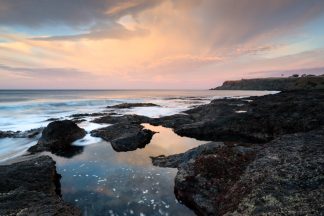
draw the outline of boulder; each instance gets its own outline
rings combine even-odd
[[[72,148],[71,143],[77,140],[82,138],[86,135],[86,131],[76,125],[73,121],[67,120],[57,121],[52,122],[43,130],[42,135],[37,144],[28,149],[28,151],[34,153],[44,151],[49,151],[53,153],[58,153],[67,151]]]
[[[48,156],[43,156],[33,159],[9,165],[0,166],[0,215],[67,215],[81,215],[80,211],[75,207],[63,201],[60,195],[60,176],[56,171],[55,162]]]
[[[122,109],[127,109],[137,107],[159,107],[159,105],[152,103],[121,103],[123,104],[119,104],[111,106],[107,106],[107,108]]]
[[[144,128],[142,125],[136,124],[119,123],[111,126],[106,127],[91,131],[91,135],[96,137],[100,137],[105,140],[111,143],[114,150],[118,152],[124,151],[132,151],[138,148],[143,148],[149,143],[155,132]]]
[[[177,199],[182,202],[190,208],[194,210],[197,215],[219,215],[219,207],[217,201],[218,199],[226,194],[232,183],[236,181],[247,165],[254,158],[255,152],[254,148],[234,145],[232,146],[228,146],[221,143],[212,142],[200,146],[181,154],[173,155],[166,157],[161,157],[152,158],[153,164],[158,166],[178,168],[178,172],[175,179],[175,185],[174,189]]]

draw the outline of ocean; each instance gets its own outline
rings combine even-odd
[[[208,142],[179,136],[170,129],[159,126],[144,124],[145,127],[157,132],[149,144],[144,148],[129,152],[115,152],[109,143],[98,138],[92,137],[88,134],[84,138],[73,143],[78,149],[75,153],[67,156],[57,156],[46,152],[41,154],[50,155],[57,163],[57,171],[62,175],[61,184],[61,191],[64,200],[78,206],[82,211],[84,215],[193,215],[192,211],[177,201],[173,193],[174,179],[177,169],[153,167],[149,156],[168,155],[185,152],[187,150]],[[220,91],[198,90],[0,90],[0,131],[23,131],[43,127],[50,123],[52,118],[71,119],[70,115],[82,113],[94,113],[107,111],[107,106],[123,103],[142,102],[148,102],[160,105],[159,107],[141,107],[129,109],[115,109],[114,112],[121,115],[130,114],[135,114],[153,117],[158,117],[176,114],[195,106],[208,103],[213,99],[228,97],[234,98],[252,96],[259,96],[274,93],[267,91]],[[37,143],[39,136],[34,138],[0,138],[0,164],[7,164],[19,158],[28,158],[27,148]],[[86,117],[84,122],[78,124],[88,132],[94,129],[109,126],[105,124],[98,124],[90,122],[94,117]]]

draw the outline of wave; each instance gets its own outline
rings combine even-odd
[[[39,108],[43,107],[46,108],[54,107],[52,108],[65,107],[76,107],[97,106],[107,106],[125,102],[125,100],[105,99],[104,100],[100,99],[96,99],[94,100],[81,100],[69,101],[49,102],[35,102],[35,101],[27,103],[22,102],[13,104],[9,104],[0,105],[0,110],[15,110],[24,109],[24,110],[28,109],[32,109],[36,107]]]

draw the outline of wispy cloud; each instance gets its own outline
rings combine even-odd
[[[149,68],[156,67],[166,66],[175,65],[185,65],[189,66],[202,64],[213,63],[222,61],[222,58],[217,56],[209,55],[179,55],[175,56],[172,56],[159,59],[148,66]]]
[[[51,36],[46,36],[30,38],[33,40],[47,41],[51,41],[80,40],[83,39],[93,40],[112,39],[122,39],[120,40],[143,36],[149,34],[149,31],[144,29],[140,29],[140,28],[133,30],[129,30],[120,25],[116,24],[114,27],[110,27],[106,28],[102,27],[94,29],[92,29],[88,32],[80,34],[69,35]]]
[[[246,47],[242,46],[235,49],[235,54],[240,55],[255,55],[267,53],[279,48],[283,47],[285,45],[262,45],[264,46],[252,47]]]
[[[89,72],[81,71],[76,69],[70,68],[40,68],[20,67],[14,67],[0,64],[0,71],[8,71],[16,75],[28,77],[41,77],[45,78],[56,77],[73,77],[77,76],[78,77],[83,76],[81,77],[89,76]]]

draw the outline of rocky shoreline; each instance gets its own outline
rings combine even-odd
[[[34,154],[43,151],[48,151],[58,155],[72,155],[80,153],[83,149],[77,149],[70,143],[85,136],[85,130],[77,126],[74,122],[81,121],[83,117],[91,116],[94,123],[113,125],[91,131],[90,134],[110,142],[115,151],[132,151],[149,144],[155,132],[145,129],[141,124],[161,125],[172,129],[179,135],[213,142],[198,147],[181,154],[165,156],[152,157],[152,163],[156,166],[178,168],[174,189],[176,198],[200,215],[259,215],[298,214],[319,215],[324,212],[324,184],[323,180],[324,166],[324,116],[321,112],[324,108],[324,90],[300,90],[283,92],[272,95],[234,99],[227,98],[214,100],[208,104],[199,106],[179,114],[157,118],[135,115],[118,115],[110,110],[108,112],[73,115],[71,120],[60,120],[56,119],[45,128],[37,144],[28,150]],[[43,213],[45,206],[50,215],[57,212],[63,215],[80,215],[77,209],[64,203],[59,196],[59,176],[55,169],[55,163],[50,157],[37,157],[36,154],[34,159],[6,166],[0,166],[1,176],[0,185],[3,185],[0,197],[3,210],[0,214],[17,214],[13,206],[17,205],[22,215]],[[38,135],[42,129],[23,132],[0,132],[0,137],[26,137]],[[107,109],[128,109],[135,107],[157,106],[149,103],[143,104],[118,104]],[[48,203],[39,202],[37,209],[28,204],[29,198],[26,194],[36,198],[32,200],[36,202],[44,196],[48,196]],[[27,174],[41,165],[45,171],[34,176]],[[37,178],[35,185],[24,186],[24,182],[31,182]],[[17,172],[22,177],[18,182],[14,177]],[[11,198],[11,194],[17,194],[17,200]],[[34,188],[39,184],[47,187]],[[7,182],[14,182],[12,186],[8,186]]]
[[[269,95],[261,97],[253,97],[235,100],[231,99],[216,100],[207,105],[201,106],[185,112],[189,123],[172,125],[177,134],[208,140],[220,141],[224,143],[210,143],[178,155],[151,157],[154,165],[165,167],[177,167],[179,171],[175,180],[175,196],[186,205],[195,211],[197,215],[322,215],[324,211],[324,184],[323,180],[324,166],[324,116],[321,111],[324,107],[324,91],[300,91],[284,92],[274,95]]]

